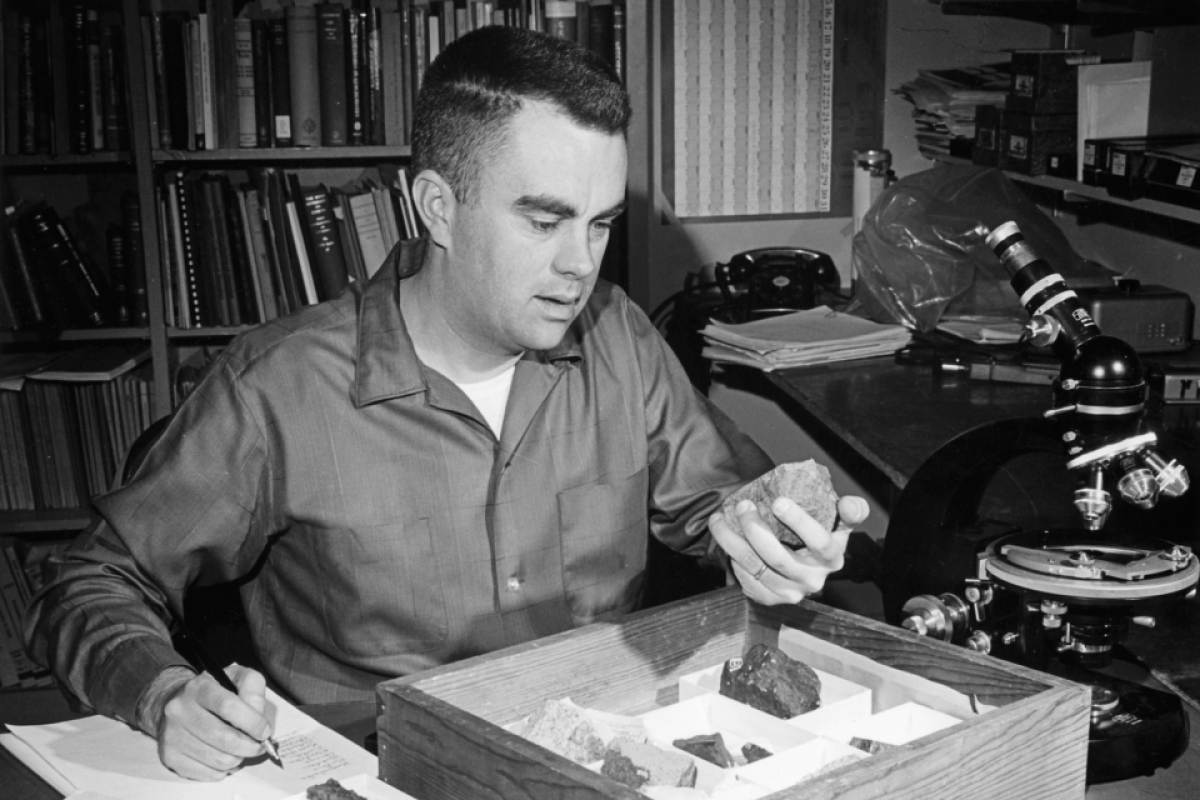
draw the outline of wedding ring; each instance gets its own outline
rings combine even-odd
[[[767,569],[769,567],[764,561],[761,566],[752,576],[756,581],[760,579]]]

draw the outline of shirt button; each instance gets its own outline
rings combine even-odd
[[[508,580],[507,584],[507,588],[511,591],[519,591],[523,582],[522,580],[516,577],[513,577]]]

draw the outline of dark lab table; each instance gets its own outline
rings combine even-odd
[[[786,408],[802,425],[818,427],[815,438],[835,441],[849,448],[859,470],[875,471],[889,483],[894,501],[917,469],[944,444],[979,425],[1006,418],[1039,416],[1052,405],[1050,386],[974,381],[960,373],[937,374],[928,366],[898,365],[888,358],[800,368],[764,374],[749,370],[734,379],[756,387]],[[1148,666],[1152,675],[1183,697],[1193,731],[1188,751],[1169,768],[1152,776],[1088,788],[1088,798],[1191,798],[1200,786],[1200,599],[1193,598],[1158,616],[1155,630],[1132,626],[1125,647]],[[1154,512],[1131,511],[1157,521],[1154,535],[1200,550],[1200,406],[1167,406],[1151,404],[1150,415],[1160,430],[1160,452],[1184,462],[1196,484],[1183,498],[1162,501]],[[871,475],[854,475],[870,485]]]

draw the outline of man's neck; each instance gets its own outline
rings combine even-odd
[[[407,330],[420,361],[455,382],[465,384],[480,382],[497,376],[513,365],[523,354],[502,354],[482,351],[463,338],[445,316],[443,307],[439,301],[439,270],[427,263],[422,269],[402,282],[400,292],[401,310]]]

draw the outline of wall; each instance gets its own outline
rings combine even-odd
[[[889,0],[887,39],[883,146],[892,151],[895,170],[901,176],[929,168],[933,164],[917,152],[910,103],[891,91],[917,76],[917,69],[970,65],[1005,59],[1004,48],[1048,46],[1052,31],[1044,25],[1007,20],[965,16],[943,16],[938,6],[925,0]],[[851,230],[851,218],[746,222],[717,222],[681,225],[671,223],[665,199],[660,195],[653,198],[657,212],[649,234],[649,309],[682,287],[685,275],[754,247],[785,245],[809,247],[830,254],[844,278],[849,275]],[[650,98],[654,108],[660,108],[660,96]],[[660,143],[652,142],[651,151],[661,153]],[[661,158],[653,158],[652,163],[661,165]]]

